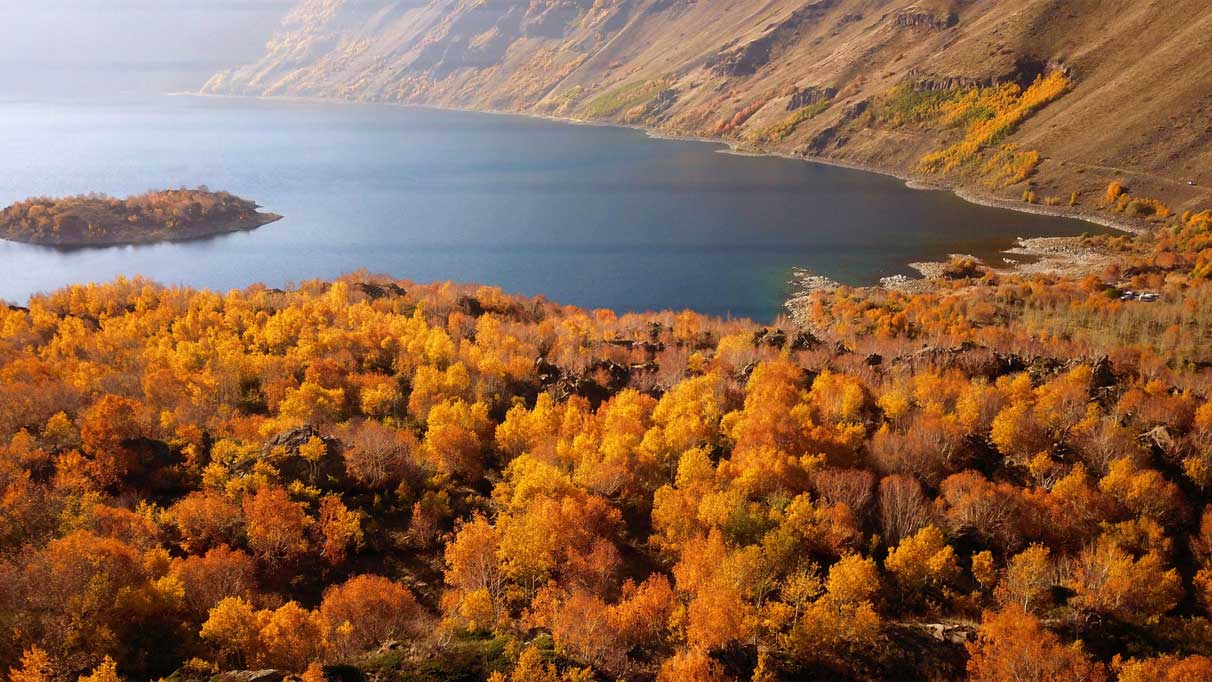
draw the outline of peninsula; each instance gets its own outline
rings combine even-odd
[[[101,246],[187,240],[252,229],[282,219],[280,215],[260,212],[257,204],[225,192],[213,192],[204,186],[199,188],[155,191],[122,199],[100,194],[90,194],[59,198],[35,197],[10,205],[0,213],[0,238],[12,241],[55,246]]]

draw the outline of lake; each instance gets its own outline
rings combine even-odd
[[[257,230],[188,243],[68,250],[0,242],[0,298],[15,302],[65,285],[142,274],[161,282],[224,290],[261,282],[277,287],[312,278],[329,278],[360,269],[416,281],[449,280],[497,285],[511,293],[546,296],[562,303],[630,311],[683,309],[769,321],[781,311],[793,270],[798,267],[851,284],[873,284],[882,276],[912,272],[906,264],[960,251],[994,259],[1019,236],[1070,235],[1100,229],[1079,221],[999,210],[967,203],[948,193],[913,191],[892,177],[791,160],[721,154],[722,144],[653,139],[629,129],[572,125],[531,118],[374,105],[151,96],[117,98],[0,100],[0,206],[31,196],[102,192],[122,196],[155,188],[206,185],[255,200],[286,219]]]

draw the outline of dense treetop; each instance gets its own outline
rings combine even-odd
[[[325,665],[344,663],[400,680],[791,680],[795,679],[1196,680],[1212,671],[1212,406],[1209,376],[1212,291],[1205,283],[1209,224],[1203,216],[1184,216],[1152,239],[1101,238],[1121,263],[1085,280],[1004,275],[958,266],[928,294],[840,289],[812,297],[801,328],[774,329],[686,312],[618,315],[503,295],[498,289],[396,282],[363,274],[281,290],[260,286],[224,293],[166,288],[141,280],[72,287],[0,311],[0,664],[13,680],[197,678],[228,670],[273,667],[319,680]],[[1120,300],[1127,286],[1156,290],[1160,302]]]

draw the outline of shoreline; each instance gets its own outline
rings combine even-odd
[[[88,241],[75,241],[55,242],[15,239],[0,234],[0,241],[67,251],[78,251],[88,249],[98,249],[114,247],[151,246],[162,243],[182,243],[207,240],[216,237],[243,232],[250,232],[270,224],[283,220],[284,216],[272,213],[258,213],[255,219],[235,222],[222,228],[195,234],[177,236],[173,235],[165,236],[157,235],[135,240],[126,239]]]
[[[357,100],[330,97],[247,95],[183,92],[169,95],[206,98],[335,104],[357,104],[447,112],[484,114],[541,120],[569,125],[615,128],[640,132],[650,139],[714,144],[718,146],[717,153],[759,158],[766,157],[817,164],[889,177],[903,182],[906,188],[917,191],[946,191],[968,203],[1002,210],[1076,220],[1107,229],[1137,236],[1148,234],[1150,229],[1142,224],[1087,209],[1026,203],[996,197],[959,183],[937,182],[902,171],[859,163],[786,151],[747,148],[739,141],[707,136],[664,131],[640,125],[519,111],[371,100]],[[1006,257],[1003,264],[982,263],[996,272],[1027,274],[1047,273],[1077,277],[1090,273],[1093,263],[1102,263],[1108,256],[1075,244],[1080,237],[1045,236],[1019,240],[1002,252]],[[922,276],[891,275],[880,278],[878,283],[854,288],[872,287],[917,290],[931,287],[931,274],[941,269],[945,261],[931,261],[905,264]],[[798,270],[792,277],[802,286],[792,291],[783,302],[783,308],[795,319],[794,303],[803,301],[815,291],[831,288],[836,282]],[[1031,260],[1022,263],[1010,256],[1023,256]]]
[[[875,174],[900,180],[910,189],[920,191],[946,191],[972,204],[1030,214],[1072,219],[1139,236],[1149,233],[1149,229],[1137,223],[1086,209],[1075,210],[1069,207],[1029,204],[987,195],[962,184],[939,183],[896,170],[836,159],[775,150],[749,149],[736,141],[716,137],[668,132],[635,124],[590,120],[546,114],[507,110],[371,100],[357,100],[311,96],[237,95],[191,92],[165,93],[169,96],[183,96],[203,98],[337,104],[356,104],[463,113],[474,113],[542,120],[571,125],[614,128],[637,131],[654,140],[707,143],[721,146],[717,153],[759,158],[768,157],[816,164]]]

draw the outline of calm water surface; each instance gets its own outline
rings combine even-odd
[[[793,268],[802,267],[847,283],[869,284],[888,274],[911,273],[906,264],[959,251],[994,258],[1018,236],[1069,235],[1097,229],[1085,223],[974,206],[947,193],[912,191],[893,178],[789,160],[719,154],[718,145],[651,139],[633,130],[569,125],[533,119],[381,106],[168,97],[130,97],[114,99],[0,101],[0,205],[31,196],[99,191],[122,196],[155,188],[205,184],[255,200],[286,219],[255,231],[188,243],[65,251],[0,241],[0,298],[15,301],[68,284],[141,274],[165,283],[225,289],[263,282],[277,286],[312,278],[328,278],[362,268],[416,281],[450,280],[498,285],[513,293],[541,294],[563,303],[635,311],[671,308],[771,320],[781,309]]]

